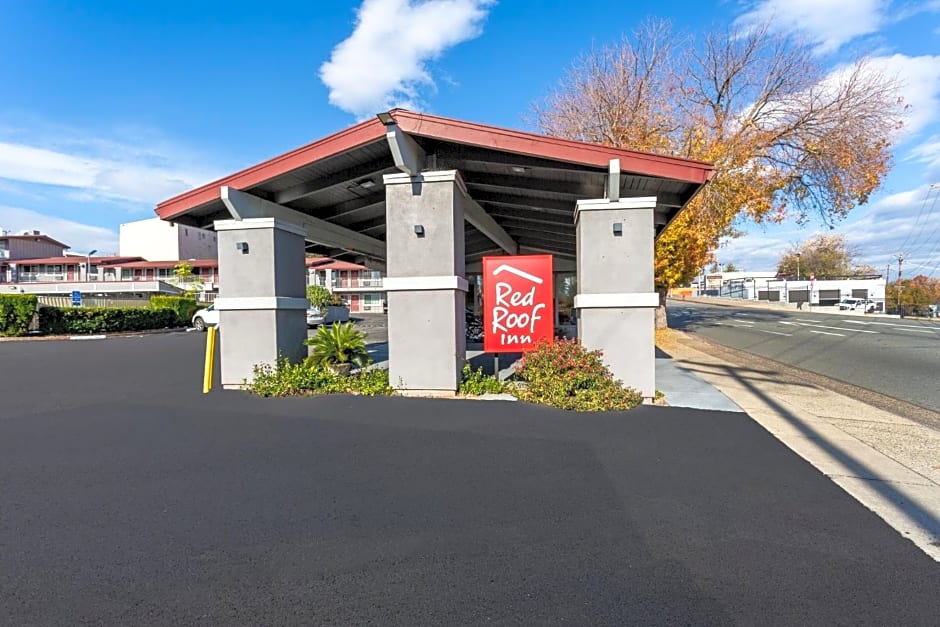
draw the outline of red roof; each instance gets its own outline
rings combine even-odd
[[[21,265],[44,264],[76,265],[83,264],[89,259],[93,265],[111,265],[122,262],[143,260],[138,256],[93,256],[89,258],[82,256],[72,255],[62,256],[9,260],[5,263]]]
[[[558,161],[606,168],[611,159],[621,159],[621,171],[666,178],[702,185],[712,178],[713,166],[702,162],[610,147],[524,132],[399,109],[390,112],[401,130],[412,135]],[[246,189],[316,162],[379,140],[385,136],[386,128],[376,117],[322,139],[159,203],[155,211],[161,219],[170,220],[200,206],[218,199],[221,185],[236,189]]]
[[[345,261],[325,257],[315,258],[307,258],[305,263],[308,268],[322,269],[341,270],[345,271],[350,270],[365,270],[369,269],[365,266]]]
[[[73,265],[84,264],[84,258],[65,256],[58,256],[56,257],[35,258],[25,259],[13,259],[5,261],[6,264],[24,265],[41,264],[52,264]]]
[[[125,263],[112,264],[120,266],[123,269],[146,269],[173,268],[182,263],[180,260],[152,261],[138,260],[140,261],[132,261]],[[184,261],[194,268],[217,268],[219,264],[217,260],[205,259],[200,259],[196,260],[190,260]]]

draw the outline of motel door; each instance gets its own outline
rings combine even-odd
[[[360,294],[353,294],[349,296],[350,300],[350,311],[356,313],[360,312]]]

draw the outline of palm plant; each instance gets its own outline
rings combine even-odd
[[[356,329],[352,322],[322,325],[315,336],[306,340],[305,344],[314,348],[308,360],[313,364],[330,367],[343,366],[347,369],[352,365],[362,367],[369,364],[369,357],[365,341],[366,337],[364,333]]]

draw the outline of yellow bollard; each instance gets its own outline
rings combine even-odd
[[[204,375],[203,392],[205,394],[209,392],[212,387],[215,349],[217,326],[209,326],[207,329],[207,336]]]

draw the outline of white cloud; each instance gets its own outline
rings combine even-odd
[[[924,186],[886,196],[864,208],[864,214],[850,222],[832,229],[795,228],[789,225],[769,226],[762,230],[754,228],[743,237],[725,241],[715,255],[722,264],[732,263],[749,271],[773,270],[784,251],[792,245],[810,238],[819,233],[844,235],[850,246],[858,250],[860,262],[873,266],[877,270],[883,272],[887,265],[892,265],[892,271],[896,271],[897,255],[902,252],[905,256],[905,275],[938,273],[940,264],[940,189]]]
[[[36,229],[71,247],[75,252],[85,252],[96,249],[103,255],[119,251],[119,237],[116,231],[102,227],[94,226],[46,215],[27,209],[5,206],[0,205],[0,228],[14,232]]]
[[[420,107],[422,88],[434,88],[434,81],[428,68],[428,62],[438,58],[446,49],[481,35],[483,22],[494,0],[365,0],[357,11],[356,27],[349,37],[334,48],[330,59],[320,67],[320,78],[330,90],[329,102],[339,108],[361,117],[399,106],[415,109]]]
[[[940,135],[934,135],[924,142],[914,148],[911,152],[909,158],[919,163],[927,164],[927,177],[932,180],[940,176]]]
[[[918,133],[930,124],[940,119],[940,55],[908,56],[900,53],[889,56],[874,57],[869,60],[869,68],[890,77],[896,77],[900,84],[899,92],[905,103],[909,108],[903,131],[904,136]]]
[[[774,32],[802,35],[816,46],[818,52],[823,53],[833,52],[857,37],[874,33],[887,20],[890,0],[757,0],[748,5],[749,9],[735,20],[736,25],[746,28],[768,24]]]
[[[85,197],[115,200],[150,205],[185,191],[203,182],[217,178],[216,174],[196,165],[186,152],[148,135],[126,136],[123,142],[88,136],[91,134],[75,131],[50,138],[43,128],[4,132],[8,137],[0,137],[0,179],[22,184],[54,186],[79,191]]]

